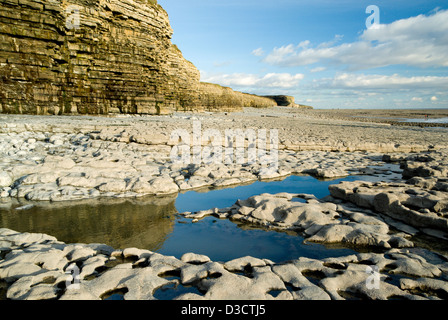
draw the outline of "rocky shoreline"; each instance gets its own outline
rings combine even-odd
[[[446,299],[448,295],[447,275],[448,269],[447,257],[426,249],[416,248],[394,248],[381,253],[366,252],[337,258],[315,259],[303,258],[279,263],[247,256],[224,262],[213,262],[206,256],[186,252],[180,259],[136,248],[117,250],[102,244],[65,244],[50,236],[43,234],[20,233],[4,228],[0,230],[1,259],[0,264],[1,298],[20,300],[58,299],[65,300],[93,300],[106,299],[114,294],[122,295],[124,300],[157,300],[158,291],[173,290],[171,299],[182,300],[248,300],[252,299],[263,300],[277,299],[282,300],[341,300],[355,297],[366,299],[407,299],[412,300],[433,299]],[[181,286],[185,293],[176,291]]]
[[[444,132],[386,127],[381,124],[367,124],[350,121],[316,119],[289,108],[278,108],[277,111],[257,110],[244,113],[244,122],[239,114],[180,115],[161,117],[60,117],[0,116],[0,152],[2,156],[0,163],[0,198],[15,197],[30,200],[60,201],[92,198],[103,196],[135,196],[151,194],[169,194],[202,187],[216,187],[234,185],[252,181],[284,177],[293,174],[311,174],[320,178],[333,178],[366,172],[367,168],[381,162],[383,153],[403,153],[442,150],[448,146]],[[201,121],[203,131],[211,128],[223,131],[228,128],[253,129],[279,129],[278,171],[263,170],[263,166],[257,163],[250,166],[235,164],[212,164],[180,165],[171,161],[170,152],[175,142],[170,140],[170,134],[177,129],[191,130],[193,120]]]
[[[140,197],[146,195],[166,195],[207,187],[226,187],[258,180],[282,178],[294,174],[310,174],[325,180],[357,174],[375,175],[393,172],[380,166],[391,163],[400,164],[402,177],[399,181],[368,182],[364,181],[346,182],[329,187],[331,195],[319,200],[310,194],[263,194],[237,201],[233,206],[196,212],[183,212],[183,216],[195,220],[209,215],[281,230],[290,229],[299,231],[308,242],[348,246],[362,253],[336,258],[316,259],[300,258],[280,263],[252,257],[245,257],[225,262],[212,261],[206,256],[187,253],[179,259],[136,248],[117,249],[101,244],[66,244],[49,235],[18,232],[4,228],[0,230],[0,299],[103,299],[117,293],[126,299],[158,299],[158,293],[168,291],[173,299],[345,299],[356,298],[379,299],[448,299],[448,251],[420,246],[419,235],[429,237],[435,244],[448,242],[448,142],[444,128],[393,127],[386,124],[337,119],[310,111],[303,112],[289,108],[255,109],[246,108],[243,113],[219,114],[181,114],[153,117],[62,117],[0,116],[0,201],[3,206],[18,206],[23,209],[34,201],[47,201],[51,202],[109,197]],[[194,120],[201,122],[203,130],[214,128],[222,131],[228,128],[279,129],[278,170],[268,171],[259,163],[250,165],[228,164],[179,165],[171,162],[170,152],[174,144],[169,134],[177,128],[190,129]],[[79,273],[79,288],[70,290],[71,271],[75,265]]]

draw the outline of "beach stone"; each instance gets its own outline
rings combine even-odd
[[[244,216],[248,216],[254,209],[254,208],[246,206],[243,206],[239,208],[238,211],[239,214]]]
[[[7,298],[13,300],[45,300],[52,299],[56,298],[59,290],[57,288],[54,284],[60,281],[61,276],[65,277],[64,273],[60,271],[50,271],[48,272],[43,272],[32,276],[28,276],[22,277],[16,281],[8,288],[7,293]]]
[[[437,172],[432,168],[426,165],[424,165],[420,162],[417,162],[407,161],[405,167],[403,171],[403,179],[409,179],[417,176],[418,177],[433,177],[431,176],[437,175]]]
[[[56,241],[58,240],[54,237],[49,235],[38,233],[27,233],[29,232],[22,233],[11,231],[13,232],[11,232],[5,236],[5,239],[14,243],[15,245],[20,246],[29,246],[35,244],[47,243],[51,243]]]
[[[44,172],[40,173],[33,173],[21,178],[21,185],[45,184],[54,183],[59,178],[60,174],[59,172]]]
[[[105,266],[106,262],[109,260],[107,256],[101,255],[97,255],[86,259],[82,264],[81,272],[79,275],[80,279],[84,279],[88,277],[97,273],[96,269]]]
[[[106,182],[107,183],[101,184],[98,188],[98,190],[101,192],[118,192],[116,193],[124,192],[127,186],[127,185],[126,181],[122,180],[114,179],[114,180]]]
[[[249,300],[272,299],[272,297],[269,293],[270,291],[277,290],[286,291],[285,285],[278,276],[271,271],[269,267],[254,268],[252,272],[252,277],[250,278],[229,272],[224,271],[220,277],[209,279],[203,279],[200,284],[201,288],[206,291],[204,298],[212,300],[245,299]]]
[[[2,262],[0,259],[0,278],[9,280],[13,279],[17,279],[25,275],[29,276],[41,273],[48,270],[61,270],[68,262],[63,251],[47,247],[41,248],[36,246],[35,250],[27,249],[27,251],[15,250],[8,254]],[[34,248],[32,246],[28,248]]]
[[[442,191],[444,192],[448,192],[448,182],[442,181],[437,181],[437,182],[433,188],[436,190]],[[432,188],[427,188],[430,189]]]
[[[227,179],[223,178],[221,179],[217,179],[217,180],[213,182],[213,186],[218,187],[222,187],[227,186],[240,184],[242,182],[241,179],[237,178],[233,178]]]
[[[284,217],[281,221],[287,224],[299,226],[304,229],[308,229],[314,225],[324,225],[331,224],[335,222],[335,218],[339,214],[335,211],[336,205],[328,203],[323,204],[317,203],[319,204],[306,204],[299,206],[295,206],[286,210]]]
[[[276,168],[269,168],[263,167],[259,170],[258,175],[259,179],[262,180],[266,180],[273,179],[277,178],[282,177],[282,173],[281,175]]]
[[[131,191],[134,192],[142,194],[150,194],[154,192],[154,188],[153,187],[149,182],[149,181],[141,177],[139,177],[134,183],[132,187],[131,186]]]
[[[347,235],[354,231],[353,227],[347,225],[335,224],[325,225],[315,234],[311,237],[306,240],[312,242],[317,242],[334,243],[341,242],[346,239]]]
[[[179,188],[172,178],[166,177],[158,177],[160,178],[156,178],[150,182],[151,186],[156,194],[166,194],[177,193],[179,190]]]
[[[154,269],[156,265],[161,265],[168,266],[171,270],[178,269],[186,265],[185,264],[184,262],[178,259],[173,256],[168,256],[162,255],[158,253],[153,253],[148,259],[149,263]]]
[[[187,285],[200,280],[206,278],[210,276],[215,276],[219,277],[226,272],[222,265],[219,263],[210,261],[199,265],[188,264],[181,268],[180,278],[182,284]]]
[[[251,205],[254,209],[251,213],[251,216],[257,219],[272,222],[278,220],[280,221],[285,209],[290,207],[289,201],[281,195],[280,196],[268,194],[262,194],[260,195],[251,197],[248,200]]]
[[[0,188],[0,198],[6,198],[10,196],[10,194],[11,188],[9,187],[3,187],[5,188]]]
[[[91,244],[87,244],[86,246],[93,249],[97,254],[102,254],[107,256],[111,256],[115,249],[108,245],[99,243],[89,243]]]
[[[139,249],[137,248],[127,248],[122,251],[123,258],[134,258],[138,260],[143,258],[147,258],[151,256],[153,253],[152,251]]]
[[[395,261],[387,266],[394,268],[388,272],[391,274],[401,274],[414,277],[421,277],[430,278],[439,277],[442,275],[442,271],[438,267],[431,264],[426,260],[424,256],[413,253],[412,251],[408,252],[403,249],[399,251],[390,251],[389,253],[391,258]]]
[[[316,301],[331,300],[331,298],[328,293],[326,293],[322,288],[312,285],[314,286],[307,286],[297,291],[293,291],[292,295],[294,300],[311,300]]]
[[[94,195],[96,195],[95,189],[77,188],[78,187],[67,186],[63,186],[57,189],[57,190],[50,193],[50,201],[64,201],[82,199],[86,199],[94,197]]]
[[[346,170],[335,167],[336,168],[319,168],[308,170],[306,172],[320,178],[338,178],[348,176],[348,174]]]
[[[420,177],[416,176],[418,177],[413,177],[406,182],[406,183],[422,188],[428,189],[432,189],[437,183],[437,179],[435,178],[428,178]]]
[[[74,174],[70,173],[70,174],[57,178],[57,182],[59,186],[66,186],[83,187],[92,188],[102,184],[100,183],[106,183],[100,178],[86,176],[84,173],[78,174],[80,173],[76,173]]]
[[[64,251],[65,255],[70,262],[82,261],[87,259],[96,255],[96,251],[95,250],[84,245],[77,244],[73,244],[71,245],[67,245],[64,249]]]
[[[443,201],[438,201],[437,204],[435,204],[433,208],[435,212],[440,213],[445,213],[445,216],[448,215],[448,200],[441,200]]]
[[[129,141],[142,144],[155,145],[167,144],[169,139],[169,137],[162,133],[153,133],[149,134],[141,132],[138,132],[129,137]]]
[[[425,278],[413,279],[405,278],[401,278],[400,281],[400,288],[404,290],[413,290],[417,289],[424,292],[429,289],[434,292],[438,292],[438,296],[443,299],[446,299],[448,296],[448,283],[445,281],[437,279]]]
[[[43,164],[38,166],[43,171],[48,171],[64,169],[64,170],[68,169],[72,169],[76,164],[73,160],[67,157],[56,156],[52,156],[48,156],[47,155]]]
[[[194,173],[195,176],[204,177],[209,177],[210,173],[211,175],[212,168],[208,167],[201,166],[203,167],[199,167]]]
[[[346,300],[341,294],[344,293],[360,294],[373,300],[386,300],[392,296],[407,296],[408,294],[395,286],[383,281],[384,276],[379,274],[377,281],[378,287],[375,286],[375,281],[372,283],[368,282],[375,279],[368,278],[373,276],[368,271],[369,266],[363,265],[350,264],[345,271],[332,277],[328,277],[321,280],[320,283],[323,289],[335,300]],[[371,288],[368,284],[372,284]]]
[[[187,182],[189,190],[190,189],[195,189],[203,187],[210,186],[211,182],[213,181],[213,179],[196,176],[192,176]]]
[[[169,281],[163,278],[157,276],[151,268],[141,268],[133,269],[132,264],[128,263],[129,264],[120,264],[104,272],[101,276],[88,281],[80,281],[80,289],[76,290],[67,290],[61,298],[63,300],[75,300],[79,299],[80,295],[90,297],[89,300],[96,299],[102,299],[107,293],[112,291],[126,288],[128,290],[123,297],[127,300],[153,300],[154,298],[152,294],[156,288],[166,285]]]
[[[388,241],[392,238],[387,233],[383,233],[375,226],[360,224],[344,225],[338,224],[324,226],[314,235],[305,240],[310,242],[333,243],[344,243],[362,246],[380,247],[387,249],[391,248],[391,245]],[[405,244],[410,244],[410,242],[405,242]]]
[[[64,301],[70,300],[79,301],[85,300],[83,301],[91,301],[102,300],[101,298],[95,295],[82,286],[78,287],[80,288],[66,290],[63,295],[58,299]]]
[[[21,262],[5,265],[2,263],[0,263],[0,279],[4,279],[6,281],[14,281],[21,278],[21,277],[26,276],[32,275],[40,273],[42,269],[38,266],[36,264],[24,261],[25,262]],[[12,268],[9,266],[15,266]]]
[[[209,257],[208,256],[192,253],[186,253],[182,255],[181,260],[182,261],[187,263],[196,264],[202,264],[211,261]]]
[[[306,278],[297,268],[294,264],[288,264],[276,265],[272,267],[272,271],[278,275],[284,282],[289,284],[296,288],[301,288],[305,287],[316,286]]]
[[[2,170],[0,170],[0,188],[8,187],[12,184],[13,180],[11,176],[6,172]]]
[[[239,258],[227,262],[223,265],[226,270],[233,271],[244,271],[244,268],[249,267],[253,268],[254,267],[259,267],[266,266],[266,262],[264,260],[256,258],[250,256],[247,256]]]
[[[183,214],[186,218],[193,219],[193,222],[196,222],[205,217],[216,213],[214,209],[210,209],[208,210],[204,210],[198,211],[194,213],[186,213],[186,212]]]

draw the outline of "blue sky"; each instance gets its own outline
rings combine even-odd
[[[220,84],[240,91],[263,95],[284,94],[295,96],[298,103],[311,105],[317,108],[448,108],[448,0],[418,0],[414,1],[392,0],[341,0],[337,1],[323,0],[304,1],[284,0],[269,1],[261,0],[189,0],[158,0],[168,13],[174,33],[172,40],[189,60],[201,71],[201,80]],[[378,10],[365,12],[370,5],[375,5]]]

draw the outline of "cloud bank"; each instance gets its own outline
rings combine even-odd
[[[303,66],[321,62],[325,62],[336,65],[344,65],[350,70],[357,70],[381,67],[392,65],[404,65],[420,67],[448,67],[448,10],[436,12],[429,16],[422,15],[396,21],[390,24],[382,24],[377,28],[366,29],[355,42],[334,45],[340,37],[329,43],[323,43],[313,47],[309,41],[303,41],[297,45],[289,44],[272,50],[262,61],[272,65],[287,67]]]
[[[391,91],[396,90],[408,90],[421,89],[442,90],[448,88],[448,77],[430,76],[422,76],[404,77],[397,74],[391,75],[370,75],[358,74],[344,73],[335,76],[333,79],[322,79],[320,85],[336,88],[351,89],[369,89],[380,90],[382,89]]]
[[[289,89],[298,86],[299,82],[304,78],[304,74],[275,73],[269,73],[265,75],[246,74],[240,73],[226,74],[208,75],[205,73],[201,73],[201,81],[209,82],[219,84],[221,85],[239,89],[243,88],[246,89],[261,89],[266,88]]]

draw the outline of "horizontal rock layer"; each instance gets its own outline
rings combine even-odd
[[[178,110],[237,110],[246,105],[259,107],[276,106],[275,100],[246,95],[219,86],[200,83],[200,73],[193,64],[185,59],[179,49],[171,43],[172,30],[167,14],[156,1],[132,0],[0,0],[0,113],[47,114],[100,114],[117,113],[166,114]]]
[[[266,97],[275,100],[278,106],[282,106],[299,108],[306,109],[313,109],[313,107],[305,105],[296,104],[295,99],[295,98],[291,96],[280,95],[277,95],[273,96],[264,96]]]

